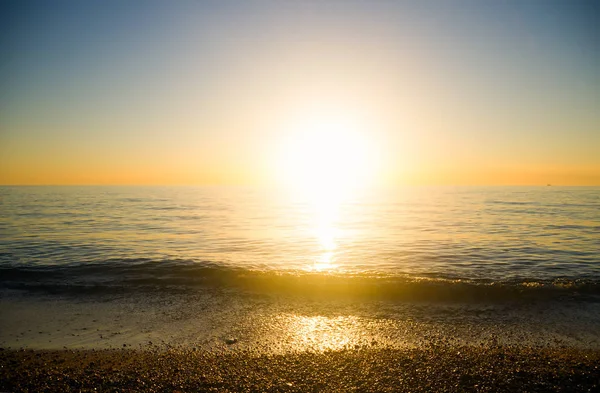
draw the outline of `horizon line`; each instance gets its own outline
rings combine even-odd
[[[285,188],[284,186],[272,184],[240,183],[0,183],[0,187],[97,187],[245,187],[268,188]],[[380,185],[370,186],[364,188],[383,188],[406,187],[429,187],[433,186],[438,187],[600,187],[600,184],[555,184],[549,183],[543,184],[539,183],[527,184],[499,184],[487,183],[483,184],[445,183],[420,183],[418,184],[402,184]]]

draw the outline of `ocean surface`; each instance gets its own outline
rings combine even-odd
[[[213,351],[253,351],[257,353],[280,353],[370,347],[427,347],[433,345],[537,345],[600,349],[600,188],[545,187],[412,187],[364,192],[335,198],[330,195],[297,195],[288,192],[241,187],[46,187],[0,187],[0,346],[11,348],[111,348],[179,345]]]
[[[82,290],[108,291],[139,287],[153,289],[231,284],[264,287],[264,283],[279,280],[287,287],[291,281],[298,286],[325,279],[321,286],[350,281],[357,286],[380,287],[386,293],[409,291],[427,292],[432,285],[451,287],[506,288],[508,296],[517,292],[556,289],[561,296],[570,291],[592,296],[600,294],[600,188],[588,187],[411,187],[365,192],[342,199],[297,198],[289,193],[245,187],[45,187],[0,187],[0,285],[5,288],[57,291]],[[444,296],[453,296],[447,287]]]

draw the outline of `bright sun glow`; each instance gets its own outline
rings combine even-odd
[[[292,194],[293,199],[308,204],[313,216],[310,232],[318,244],[307,268],[312,271],[327,271],[337,268],[337,243],[343,235],[337,227],[341,207],[344,202],[354,198],[358,189],[364,188],[374,182],[377,173],[378,159],[375,141],[373,137],[373,123],[368,122],[351,111],[311,111],[284,126],[280,131],[283,138],[276,164],[280,180]]]
[[[324,114],[313,114],[295,122],[284,131],[285,139],[279,162],[280,179],[295,193],[315,201],[338,200],[354,190],[369,185],[375,176],[377,156],[372,141],[368,139],[369,130],[365,122],[351,114],[341,114],[330,112]]]

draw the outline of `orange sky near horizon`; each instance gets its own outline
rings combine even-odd
[[[238,184],[277,185],[286,177],[320,178],[313,186],[339,178],[349,183],[354,173],[369,185],[600,185],[600,50],[598,9],[588,2],[548,3],[543,1],[498,3],[455,0],[448,2],[319,2],[275,3],[262,2],[150,4],[143,2],[124,6],[113,2],[63,5],[1,6],[11,22],[2,27],[7,39],[0,46],[0,56],[9,60],[0,72],[0,184],[28,185],[93,184],[103,185]],[[285,147],[286,140],[295,141],[316,134],[296,147]],[[295,162],[285,164],[286,156],[294,156]]]

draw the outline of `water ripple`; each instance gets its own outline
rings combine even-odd
[[[600,268],[600,188],[496,187],[419,187],[364,194],[322,212],[307,202],[297,201],[271,191],[247,188],[215,187],[0,187],[0,265],[5,266],[60,266],[80,263],[101,264],[125,258],[156,261],[177,260],[210,262],[220,266],[271,271],[321,271],[339,274],[372,274],[453,277],[463,279],[530,279],[549,280],[563,278],[598,277]]]

